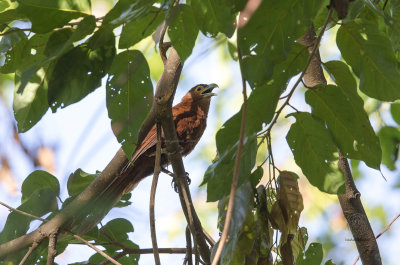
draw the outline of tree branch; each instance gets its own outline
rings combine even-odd
[[[381,264],[381,260],[378,246],[376,242],[375,237],[363,207],[360,198],[360,194],[355,185],[349,165],[347,160],[339,150],[339,159],[338,163],[339,169],[343,172],[345,179],[345,194],[339,194],[338,197],[344,215],[347,221],[364,265],[376,265]],[[311,87],[318,84],[325,84],[327,83],[322,71],[319,53],[314,54],[315,59],[313,59],[308,70],[305,74],[305,82],[307,86]],[[315,38],[315,32],[313,27],[311,27],[302,39],[302,44],[309,48],[314,46]]]
[[[155,158],[154,172],[152,184],[151,186],[149,214],[150,216],[150,225],[152,245],[154,250],[154,256],[155,264],[157,265],[161,264],[158,249],[155,224],[155,212],[154,208],[155,202],[155,197],[158,179],[161,170],[160,166],[161,160],[161,127],[159,123],[156,124],[157,132],[156,157]]]
[[[234,169],[231,187],[229,198],[227,211],[225,219],[223,231],[219,241],[219,243],[212,262],[212,265],[217,265],[219,261],[223,248],[224,244],[227,239],[232,216],[234,207],[234,201],[236,193],[237,186],[240,166],[245,134],[246,121],[247,113],[247,100],[246,81],[243,75],[241,73],[242,81],[242,89],[243,99],[242,112],[240,132],[239,139],[239,143],[237,153],[235,159]],[[242,73],[242,57],[240,49],[239,42],[237,42],[237,48],[239,64],[241,72]]]

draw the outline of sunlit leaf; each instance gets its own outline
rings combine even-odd
[[[150,70],[146,60],[142,53],[136,50],[131,51],[126,51],[121,53],[116,56],[110,69],[110,76],[107,81],[106,88],[107,97],[106,95],[108,114],[111,120],[111,125],[114,133],[127,155],[131,156],[137,142],[138,132],[142,123],[151,107],[153,96],[153,89],[150,77]]]
[[[164,19],[164,11],[156,8],[153,8],[151,13],[137,19],[132,20],[131,22],[127,23],[123,26],[119,41],[119,49],[129,48],[148,36],[151,35]]]
[[[168,34],[175,49],[176,49],[179,56],[183,63],[191,53],[196,41],[199,30],[195,21],[193,11],[189,6],[185,5],[179,5],[172,10],[173,14],[171,15],[174,19],[169,23],[171,23],[168,28]]]
[[[392,103],[390,107],[390,111],[393,119],[399,126],[400,124],[400,103]]]
[[[338,161],[337,148],[332,139],[329,131],[317,120],[308,113],[300,112],[290,115],[296,117],[296,122],[292,124],[288,133],[286,139],[293,154],[297,165],[301,168],[303,173],[312,185],[325,192],[335,194],[344,192],[344,180],[343,173],[338,169],[337,162]]]
[[[369,96],[384,101],[393,101],[400,98],[400,74],[398,70],[398,63],[396,59],[394,51],[389,40],[386,35],[381,32],[376,24],[368,21],[358,19],[348,23],[342,24],[337,33],[336,41],[343,57],[352,68],[354,72],[360,79],[360,90]]]
[[[311,105],[313,114],[326,122],[327,126],[332,134],[336,143],[339,147],[345,157],[362,160],[369,166],[376,169],[380,169],[381,155],[381,150],[379,140],[372,127],[363,106],[363,101],[357,93],[355,87],[347,87],[328,85],[326,86],[322,85],[314,89],[307,90],[306,95],[306,102]]]
[[[378,133],[382,148],[382,163],[387,166],[390,170],[394,170],[396,169],[396,165],[395,164],[399,157],[400,135],[400,129],[396,127],[387,126],[383,126]]]
[[[234,11],[235,3],[229,0],[218,0],[210,1],[196,0],[192,0],[191,5],[193,10],[193,14],[196,20],[198,26],[203,34],[207,35],[216,36],[220,32],[224,33],[226,36],[231,37],[234,31],[235,27],[235,15]]]
[[[323,5],[323,1],[291,0],[284,1],[263,1],[245,26],[238,30],[238,39],[243,57],[243,74],[249,82],[252,87],[259,86],[265,83],[273,75],[274,66],[279,64],[285,60],[294,44],[296,39],[302,36],[311,23],[319,8]]]
[[[225,242],[220,261],[221,264],[244,264],[244,258],[251,251],[253,242],[252,238],[255,236],[252,226],[254,225],[254,218],[252,214],[253,192],[249,182],[237,189],[235,197],[235,206],[233,210],[230,228],[228,233],[229,241]],[[229,198],[227,195],[224,199],[220,200],[218,204],[219,218],[219,228],[222,232],[225,220]],[[218,245],[217,243],[214,247],[215,249]]]
[[[58,59],[51,78],[49,82],[48,101],[53,113],[60,107],[63,108],[82,99],[101,85],[101,79],[106,75],[108,70],[111,65],[115,52],[115,37],[112,31],[102,31],[98,30],[86,44],[82,44],[70,50]]]
[[[320,243],[311,243],[306,251],[304,257],[303,255],[299,255],[296,261],[296,264],[303,265],[320,265],[322,261],[323,257],[323,253],[322,246]]]
[[[91,9],[91,4],[89,0],[73,0],[65,1],[43,0],[20,0],[19,5],[17,10],[27,16],[32,23],[32,32],[43,33],[49,32],[52,29],[61,27],[67,24],[70,20],[84,16],[90,15]]]
[[[91,174],[87,173],[80,169],[78,169],[68,177],[67,186],[68,194],[71,196],[75,196],[82,192],[94,179],[96,176],[96,174]]]
[[[39,170],[35,170],[37,171],[32,172],[24,181],[21,188],[22,196],[21,202],[24,203],[28,200],[33,193],[42,189],[47,188],[51,189],[54,193],[55,195],[59,195],[60,191],[60,185],[58,179],[49,173],[45,171]]]

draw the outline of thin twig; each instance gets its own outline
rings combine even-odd
[[[384,230],[379,233],[376,237],[377,240],[380,236],[381,236],[388,230],[389,230],[393,223],[400,217],[400,212],[384,229]],[[355,265],[358,261],[360,257],[360,255],[358,255],[358,256],[354,262],[353,265]]]
[[[63,230],[76,238],[96,251],[101,255],[105,257],[115,264],[121,264],[117,262],[118,261],[112,259],[112,258],[102,251],[94,246],[94,245],[90,243],[81,237],[66,229],[63,229]],[[49,220],[44,219],[40,217],[30,214],[20,210],[14,208],[0,201],[0,204],[11,210],[21,214],[44,222],[48,222]],[[24,257],[23,261],[27,258],[34,249],[34,247],[31,251],[31,248],[34,246],[35,242],[34,242],[26,255],[26,258]],[[43,235],[43,238],[48,237],[50,236]],[[22,260],[20,264],[21,265],[23,265]],[[36,244],[38,244],[37,241]],[[37,247],[36,245],[35,248]]]
[[[141,254],[139,255],[146,254],[153,254],[153,248],[137,249],[131,249],[127,248],[122,251],[123,252],[116,254],[118,255],[113,256],[114,259],[117,260],[129,254]],[[160,248],[158,249],[160,254],[185,254],[186,252],[186,248]],[[106,265],[110,263],[108,260],[106,260],[102,262],[97,265]]]
[[[0,205],[2,205],[7,208],[11,211],[13,211],[21,214],[32,218],[35,219],[45,222],[49,221],[47,220],[36,216],[20,210],[12,207],[0,201]]]
[[[185,258],[184,265],[186,264],[189,265],[193,265],[192,254],[192,246],[191,233],[189,228],[187,225],[186,229],[186,233],[185,231],[186,237],[186,248],[187,250]]]
[[[101,255],[114,264],[119,265],[121,265],[121,263],[120,263],[116,260],[105,253],[89,242],[83,238],[78,235],[74,234],[70,232],[67,233],[69,233],[74,237],[84,243],[91,248]]]
[[[241,125],[239,139],[239,143],[237,152],[235,160],[234,170],[230,193],[229,198],[227,211],[225,219],[223,231],[213,260],[211,265],[217,265],[219,261],[222,251],[224,244],[227,239],[230,225],[234,206],[234,202],[236,191],[241,160],[241,155],[242,155],[245,133],[246,122],[247,112],[247,100],[246,81],[242,73],[242,85],[243,101],[242,110]],[[237,42],[237,48],[239,64],[242,72],[242,57],[239,45],[239,42]]]
[[[150,201],[150,211],[149,209],[150,215],[150,227],[152,244],[154,251],[154,253],[153,251],[155,263],[156,265],[160,265],[161,264],[158,250],[157,238],[156,234],[155,221],[155,212],[154,208],[155,202],[155,198],[158,180],[161,168],[160,163],[161,165],[161,127],[160,123],[156,122],[157,134],[156,155],[155,159],[154,172],[151,188]]]
[[[204,229],[203,228],[203,233],[207,241],[211,246],[212,248],[216,243],[215,241],[208,232]]]
[[[312,50],[310,54],[306,65],[304,69],[301,73],[299,77],[294,85],[286,97],[285,101],[280,108],[279,108],[270,124],[267,128],[263,133],[270,131],[276,122],[282,111],[289,102],[295,90],[302,81],[302,79],[304,76],[318,48],[323,35],[330,20],[333,12],[333,8],[330,8],[321,31],[316,40]]]
[[[32,252],[38,247],[39,243],[35,241],[35,243],[34,241],[31,247],[30,246],[27,252],[19,264],[19,265],[23,265],[26,261]]]

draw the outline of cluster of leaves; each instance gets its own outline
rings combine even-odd
[[[14,73],[15,79],[14,112],[19,132],[25,132],[34,126],[50,108],[53,112],[79,101],[101,86],[102,79],[106,78],[107,107],[113,131],[128,156],[134,150],[139,128],[151,107],[153,91],[149,66],[142,52],[130,48],[158,30],[164,20],[168,25],[168,36],[183,62],[191,54],[199,32],[209,37],[225,36],[231,38],[235,30],[237,13],[243,9],[247,1],[243,0],[190,1],[175,5],[172,0],[120,0],[102,19],[91,16],[91,2],[87,0],[54,1],[48,0],[5,0],[0,5],[0,72],[4,74]],[[325,192],[336,194],[344,190],[343,174],[336,167],[338,149],[348,158],[363,161],[371,168],[380,169],[381,161],[390,169],[395,169],[400,139],[399,128],[386,126],[381,127],[377,137],[365,110],[363,98],[372,98],[382,101],[394,101],[400,98],[400,74],[397,67],[400,30],[399,6],[396,1],[390,2],[384,10],[368,1],[359,0],[351,3],[348,18],[341,23],[336,36],[337,45],[345,61],[324,62],[324,69],[336,85],[323,85],[307,90],[304,96],[313,112],[297,112],[288,116],[297,119],[290,128],[286,138],[295,160],[311,184]],[[244,26],[237,30],[237,48],[230,42],[226,42],[234,60],[238,58],[234,51],[238,48],[242,57],[241,69],[252,90],[248,100],[247,118],[244,147],[239,176],[239,186],[230,234],[232,239],[222,254],[221,264],[242,263],[254,250],[259,258],[269,258],[274,228],[281,233],[280,247],[290,238],[295,258],[299,264],[319,264],[322,259],[322,247],[312,243],[305,253],[305,231],[296,227],[302,207],[285,204],[285,184],[278,188],[267,187],[268,209],[263,209],[263,204],[253,204],[254,189],[263,175],[262,165],[255,164],[260,144],[271,132],[264,127],[272,121],[280,98],[290,79],[305,69],[308,57],[308,50],[296,42],[314,22],[318,30],[327,14],[324,1],[288,0],[283,1],[263,1]],[[220,224],[223,223],[238,145],[242,109],[222,125],[216,136],[218,158],[206,171],[203,183],[207,183],[207,201],[219,201]],[[20,209],[39,216],[51,213],[50,218],[59,211],[56,201],[59,191],[59,182],[52,176],[40,170],[27,177]],[[133,230],[129,221],[116,219],[100,229],[87,233],[87,239],[102,242],[111,240],[109,236],[105,239],[101,230],[108,226],[116,234],[111,237],[115,242],[127,242],[125,248],[137,248],[125,235]],[[28,232],[31,219],[11,213],[0,237],[2,243]],[[68,183],[69,201],[87,186],[95,176],[78,171],[71,175]],[[390,108],[394,120],[399,123],[400,104],[393,103]],[[64,244],[57,243],[60,253],[73,238],[64,237]],[[127,206],[129,197],[125,197],[117,206]],[[116,248],[106,248],[106,253],[116,255]],[[32,259],[38,259],[46,255],[39,251]],[[114,32],[117,28],[122,30],[118,38]],[[92,261],[99,261],[96,253]]]
[[[47,221],[54,216],[63,208],[67,205],[91,183],[97,174],[89,174],[79,169],[69,176],[67,187],[68,193],[70,197],[59,206],[57,202],[60,191],[60,184],[57,178],[47,172],[39,170],[33,172],[25,179],[22,185],[22,192],[21,205],[16,209],[35,216],[43,216],[47,215]],[[110,221],[99,229],[95,227],[83,236],[85,240],[94,242],[105,247],[105,253],[111,256],[117,255],[121,249],[125,250],[131,250],[138,249],[137,245],[128,239],[128,233],[133,232],[133,225],[126,219],[118,218]],[[29,229],[34,218],[13,211],[8,217],[5,225],[0,235],[0,244],[7,242],[15,238],[26,234]],[[47,256],[47,244],[40,244],[36,251],[31,254],[26,262],[29,264],[46,264]],[[82,242],[71,235],[66,235],[57,241],[56,249],[58,253],[62,253],[69,244],[82,244]],[[137,264],[139,257],[137,254],[127,254],[123,258],[124,264]],[[131,195],[125,195],[115,207],[124,207],[130,204],[129,199]],[[15,264],[21,260],[26,251],[24,250],[19,253],[9,257]],[[98,263],[104,260],[99,253],[95,253],[88,261],[92,263]]]

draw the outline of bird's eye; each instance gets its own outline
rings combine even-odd
[[[198,91],[202,90],[201,89],[201,86],[199,86],[195,89]]]

